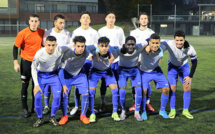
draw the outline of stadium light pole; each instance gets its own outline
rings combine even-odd
[[[201,15],[200,17],[201,12],[200,14],[201,10],[201,5],[199,3],[199,34],[197,35],[200,35],[200,24],[201,18],[200,20]]]
[[[9,26],[10,36],[11,34],[11,23],[10,10],[10,4],[8,2],[8,7],[9,11],[8,9],[9,17]]]
[[[150,28],[152,25],[152,4],[150,4]]]
[[[150,8],[150,27],[152,24],[152,4],[148,5],[144,4],[140,5],[141,4],[137,4],[137,19],[139,16],[139,7],[142,6],[149,6]],[[138,25],[139,27],[139,24]]]
[[[174,21],[174,33],[176,30],[176,3],[175,5],[174,16],[175,16]]]

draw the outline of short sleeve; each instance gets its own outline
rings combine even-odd
[[[23,34],[19,33],[18,34],[15,40],[15,43],[14,43],[17,48],[18,46],[18,48],[22,46],[20,45],[22,45],[24,41],[24,38]]]

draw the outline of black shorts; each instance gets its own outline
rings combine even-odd
[[[24,81],[29,81],[32,76],[31,75],[31,66],[32,62],[30,61],[25,60],[21,58],[21,67],[20,65],[21,71],[20,70],[21,74],[21,80]]]

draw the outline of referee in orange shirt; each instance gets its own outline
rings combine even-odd
[[[34,57],[37,51],[41,48],[44,31],[43,29],[37,27],[40,25],[39,16],[35,14],[31,14],[29,18],[29,27],[26,28],[19,32],[15,40],[14,46],[13,48],[14,68],[16,72],[21,72],[22,87],[21,90],[21,97],[23,112],[23,116],[25,117],[29,117],[30,115],[28,111],[27,100],[27,91],[29,84],[29,82],[32,76],[31,75],[31,65]],[[31,112],[34,112],[34,96],[33,92],[34,84],[32,80],[32,107]],[[20,57],[21,55],[21,63],[19,66],[18,59],[18,48],[22,49],[21,50]]]

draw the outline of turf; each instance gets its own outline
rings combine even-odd
[[[15,37],[0,37],[0,110],[0,127],[1,133],[95,133],[93,134],[100,133],[181,133],[214,133],[213,131],[215,127],[215,84],[214,71],[215,61],[214,63],[215,55],[215,36],[187,36],[186,39],[193,45],[197,52],[198,60],[198,66],[192,82],[192,96],[190,110],[194,116],[193,120],[186,119],[181,113],[183,108],[183,94],[182,87],[179,82],[176,95],[177,99],[176,104],[177,115],[175,119],[164,119],[158,115],[160,104],[160,99],[161,91],[155,89],[153,82],[152,85],[152,90],[151,103],[157,112],[147,114],[149,118],[147,121],[137,122],[132,112],[128,112],[128,117],[125,121],[115,122],[111,119],[110,114],[112,109],[111,96],[110,90],[108,90],[106,100],[107,104],[106,108],[107,114],[99,114],[97,117],[97,122],[85,126],[79,119],[79,114],[73,117],[69,117],[69,121],[65,126],[53,127],[48,121],[49,117],[45,115],[44,120],[46,121],[44,125],[38,128],[33,128],[32,125],[36,120],[37,118],[34,112],[31,117],[27,118],[22,117],[20,93],[21,83],[20,78],[20,74],[14,71],[13,66],[12,50]],[[133,104],[132,99],[130,81],[127,87],[126,105],[127,110]],[[168,54],[165,51],[164,57],[161,63],[161,66],[165,75],[167,71]],[[100,92],[97,90],[95,102],[96,109],[98,109],[100,104]],[[70,98],[70,106],[74,107],[74,95],[73,89]],[[29,89],[29,96],[28,101],[30,107],[31,105],[31,97],[30,86]],[[56,117],[59,121],[62,113],[59,109]],[[162,36],[162,39],[174,39],[170,36]],[[168,102],[166,110],[169,111],[169,104]]]

